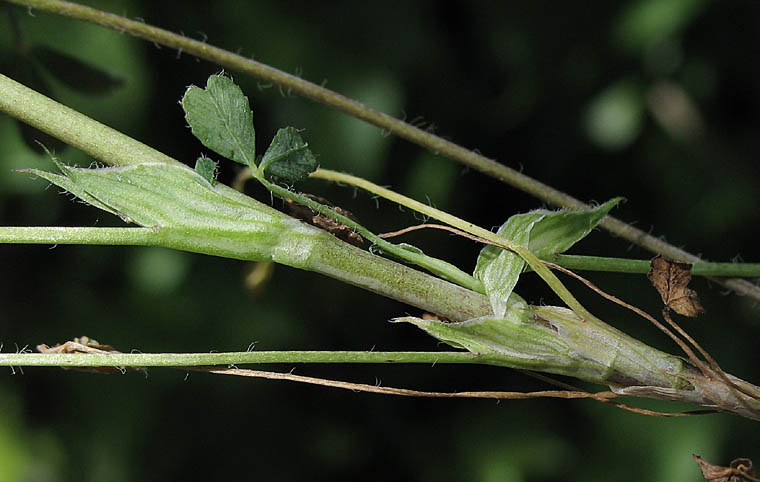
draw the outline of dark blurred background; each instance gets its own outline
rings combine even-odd
[[[165,2],[112,0],[83,2],[236,51],[328,87],[395,116],[402,117],[589,202],[626,196],[615,215],[708,259],[757,261],[760,129],[760,3],[687,0],[571,3],[521,0],[505,2]],[[759,458],[757,424],[729,415],[667,419],[648,418],[589,401],[501,401],[404,399],[275,382],[152,369],[149,374],[103,375],[28,368],[0,374],[0,481],[262,480],[701,481],[692,452],[723,465],[740,456]],[[146,247],[0,246],[0,341],[5,352],[87,335],[124,351],[169,352],[241,351],[256,341],[256,349],[435,350],[444,348],[412,326],[389,325],[389,318],[418,310],[315,274],[279,266],[255,292],[245,286],[252,264]],[[221,67],[123,34],[40,12],[1,5],[0,54],[4,68],[67,105],[189,164],[204,150],[187,129],[178,101],[189,84],[201,84]],[[490,228],[513,214],[544,206],[541,201],[331,109],[231,71],[251,100],[260,152],[280,126],[300,127],[324,167],[352,172]],[[12,171],[22,167],[50,168],[49,159],[26,145],[19,123],[0,114],[0,225],[120,226],[119,220],[62,196],[44,182]],[[708,313],[682,324],[732,373],[759,383],[757,340],[760,320],[758,303],[725,292],[722,287],[699,278],[693,282]],[[428,390],[538,390],[547,386],[513,371],[490,366],[297,366],[294,373]],[[302,187],[351,210],[371,229],[381,233],[419,222],[410,213],[351,189],[311,181]],[[569,286],[600,318],[653,345],[677,354],[677,347],[642,320],[569,281]],[[47,48],[63,51],[122,80],[110,91],[87,82],[98,76],[82,67],[68,84],[28,58]],[[655,314],[661,301],[644,276],[590,273],[588,277],[605,289]],[[419,232],[404,239],[471,271],[479,247],[441,232]],[[649,258],[651,254],[599,230],[573,248],[572,253]],[[516,290],[533,303],[556,302],[542,284],[526,274]],[[88,165],[92,160],[73,148],[55,147],[63,161]],[[636,406],[664,410],[694,408],[634,400]],[[221,180],[233,179],[237,166],[223,163]]]

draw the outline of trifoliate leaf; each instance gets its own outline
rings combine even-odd
[[[514,242],[525,246],[537,256],[543,257],[564,252],[581,239],[590,233],[613,207],[624,198],[615,198],[593,209],[577,211],[565,210],[559,211],[537,210],[510,217],[500,228],[498,233]],[[525,266],[525,262],[517,255],[498,247],[489,245],[482,249],[477,261],[474,276],[482,281],[495,313],[499,316],[503,313],[505,304]]]
[[[279,180],[289,184],[293,184],[306,178],[319,167],[316,159],[296,129],[292,127],[280,128],[260,162],[260,170],[266,178]]]
[[[211,159],[207,157],[202,155],[196,161],[195,167],[195,171],[199,174],[211,184],[215,182],[217,171],[217,163]]]
[[[252,113],[248,100],[239,87],[229,78],[223,75],[213,75],[209,77],[205,90],[193,85],[187,89],[181,103],[186,115],[186,119],[196,137],[207,147],[227,158],[255,169],[255,134]]]

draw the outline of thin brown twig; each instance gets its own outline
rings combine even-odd
[[[712,369],[711,371],[706,366],[685,343],[672,332],[653,317],[639,308],[629,304],[618,298],[606,292],[585,278],[564,267],[545,261],[544,263],[551,268],[562,272],[580,281],[601,296],[621,306],[630,310],[648,320],[677,343],[688,356],[690,361],[697,366],[705,377],[713,380],[715,373],[728,386],[752,398],[757,399],[757,395],[732,382],[712,357],[684,330],[669,317],[669,307],[664,307],[663,316],[669,324],[706,358]],[[746,408],[752,409],[742,397],[737,397]]]
[[[429,228],[432,229],[436,229],[448,231],[471,240],[482,243],[496,246],[505,249],[510,249],[505,246],[497,244],[483,238],[471,234],[453,227],[445,225],[428,223],[411,226],[395,231],[377,235],[382,238],[389,238],[401,235],[417,230]]]
[[[526,399],[547,397],[551,398],[574,399],[594,399],[600,401],[621,396],[610,391],[592,393],[584,391],[552,390],[531,392],[494,391],[476,391],[446,392],[424,391],[341,381],[286,373],[234,368],[194,367],[175,367],[179,369],[207,372],[209,373],[278,380],[283,380],[362,392],[411,397],[446,398],[474,398],[497,399]]]
[[[663,317],[671,326],[693,346],[697,349],[708,362],[715,372],[722,373],[723,371],[713,357],[705,350],[684,330],[675,322],[670,318],[669,313],[670,309],[667,305],[663,310]]]
[[[656,327],[677,343],[680,348],[686,353],[690,361],[697,366],[704,376],[712,380],[716,372],[724,383],[736,390],[752,398],[757,398],[756,394],[749,392],[731,381],[715,360],[687,333],[668,316],[667,309],[663,312],[664,317],[672,327],[703,355],[713,370],[708,369],[704,363],[685,342],[664,325],[644,311],[606,292],[587,279],[559,265],[546,261],[542,261],[549,267],[555,269],[577,279],[601,296],[621,306],[630,310],[648,320]],[[472,235],[458,229],[445,225],[425,223],[419,225],[411,226],[392,232],[381,234],[380,237],[387,238],[398,236],[413,231],[426,228],[444,230],[474,241],[507,249],[506,247],[477,236]],[[742,404],[749,408],[745,401],[740,397],[738,397]]]
[[[672,320],[669,314],[670,309],[666,306],[663,310],[663,316],[670,325],[689,341],[692,345],[696,347],[707,360],[714,372],[716,373],[723,383],[735,390],[736,390],[753,399],[760,399],[758,395],[733,382],[726,373],[710,355],[687,333],[676,323]],[[751,410],[752,409],[746,401],[741,397],[736,397],[744,407]],[[708,377],[713,378],[709,374]]]
[[[718,412],[711,409],[682,412],[678,415],[669,414],[666,412],[658,412],[629,406],[609,399],[599,400],[600,402],[609,404],[621,409],[641,414],[653,416],[683,416],[700,415],[714,413]],[[545,375],[527,370],[517,370],[526,375],[556,386],[572,391],[583,391],[581,388],[565,382],[560,381]]]
[[[551,268],[562,272],[580,281],[601,296],[632,311],[646,319],[677,343],[690,359],[702,372],[705,376],[710,377],[710,371],[685,342],[679,338],[669,329],[650,315],[642,310],[602,290],[585,278],[564,267],[544,260],[544,264]],[[452,227],[436,224],[420,224],[392,232],[381,234],[379,236],[385,238],[395,237],[416,230],[428,228],[445,230],[472,240],[486,244],[502,247],[498,244]],[[687,335],[685,335],[688,341],[692,342],[704,356],[704,351]],[[676,326],[673,326],[683,335],[683,330]],[[675,324],[671,321],[671,327]]]
[[[628,309],[649,321],[661,331],[677,343],[680,348],[686,353],[692,363],[699,368],[703,375],[710,377],[710,372],[704,364],[696,355],[686,343],[677,336],[669,329],[649,314],[639,308],[629,304],[622,300],[606,292],[587,279],[579,275],[568,269],[550,262],[544,262],[548,267],[562,272],[580,281],[592,290],[601,296],[623,307]]]
[[[484,391],[443,392],[420,391],[416,390],[348,382],[285,373],[233,368],[220,369],[211,367],[176,367],[177,369],[197,371],[217,374],[291,381],[354,391],[399,396],[437,398],[453,398],[510,399],[556,398],[567,399],[591,399],[610,404],[618,408],[645,415],[663,417],[679,417],[706,414],[716,412],[712,410],[672,413],[655,411],[628,406],[611,400],[620,396],[610,391],[592,393],[580,390],[573,391],[567,390],[555,390],[528,392]]]
[[[626,308],[645,318],[664,333],[676,342],[687,355],[692,362],[702,371],[703,375],[710,377],[710,372],[704,364],[695,354],[684,341],[679,338],[669,329],[650,315],[637,307],[633,306],[614,296],[605,292],[588,280],[572,271],[554,263],[543,261],[548,267],[555,269],[577,279],[601,296]],[[475,241],[503,248],[504,247],[483,238],[478,237],[452,227],[438,224],[422,224],[411,226],[392,232],[382,234],[378,235],[383,238],[388,238],[398,236],[416,230],[428,228],[444,230]],[[691,341],[689,336],[687,340]],[[680,328],[676,328],[681,332]],[[674,324],[671,320],[671,325]]]
[[[290,91],[324,104],[369,123],[430,150],[478,170],[492,177],[557,206],[575,209],[589,208],[587,204],[567,194],[496,161],[413,125],[371,108],[324,87],[256,61],[211,45],[203,41],[196,40],[134,20],[71,2],[52,0],[6,0],[14,3],[89,22],[178,50],[269,82],[273,82]],[[601,221],[600,226],[619,236],[656,253],[687,262],[699,262],[700,258],[618,219],[608,215]],[[738,293],[760,299],[760,286],[743,279],[731,278],[715,280]]]

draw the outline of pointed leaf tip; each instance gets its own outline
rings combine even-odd
[[[531,232],[529,248],[536,256],[543,257],[564,252],[586,236],[598,225],[611,209],[625,199],[621,197],[616,197],[596,207],[584,210],[536,211],[544,214],[542,220],[536,223]]]

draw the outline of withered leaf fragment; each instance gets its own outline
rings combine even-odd
[[[340,239],[357,247],[362,247],[365,239],[351,228],[339,222],[320,214],[306,206],[301,205],[289,199],[285,199],[285,204],[288,214],[312,225],[329,232]],[[352,213],[342,208],[333,205],[324,199],[319,197],[308,194],[303,195],[328,207],[334,211],[354,221],[358,221]]]
[[[438,321],[446,323],[450,323],[452,321],[451,320],[436,314],[426,312],[424,313],[423,313],[421,317],[423,320],[430,321]]]
[[[673,261],[659,255],[651,260],[651,268],[647,275],[652,284],[660,294],[663,302],[668,308],[683,316],[692,317],[698,316],[704,312],[695,291],[687,287],[691,279],[691,264]]]
[[[101,344],[97,341],[86,336],[83,336],[61,344],[57,344],[52,347],[45,344],[36,345],[38,352],[46,354],[90,354],[121,353],[111,346]],[[61,369],[103,374],[124,373],[128,370],[133,370],[145,373],[147,372],[145,368],[137,367],[123,367],[106,366],[102,367],[61,367]]]
[[[699,456],[692,454],[699,466],[705,479],[710,482],[754,482],[760,480],[754,477],[755,473],[751,459],[744,458],[738,458],[732,461],[728,467],[713,465],[705,461]]]

